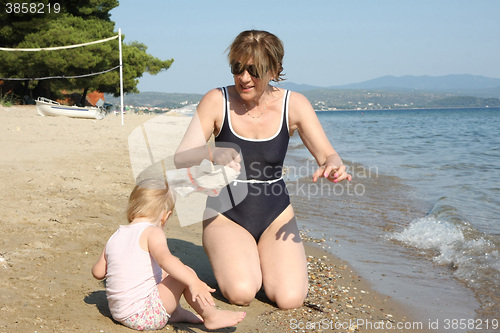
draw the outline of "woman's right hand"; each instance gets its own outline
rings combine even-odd
[[[212,151],[212,162],[217,165],[221,165],[233,168],[234,170],[239,171],[241,170],[241,157],[239,153],[233,148],[219,147],[215,147]]]

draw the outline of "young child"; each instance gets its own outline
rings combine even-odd
[[[163,227],[171,214],[174,204],[168,185],[165,181],[151,180],[144,180],[134,188],[129,198],[127,213],[129,225],[123,225],[111,236],[98,260],[92,268],[92,275],[99,280],[106,278],[107,299],[112,316],[117,321],[128,327],[138,330],[151,330],[164,328],[168,321],[177,322],[204,323],[208,330],[237,325],[245,316],[244,312],[223,311],[216,308],[211,293],[215,291],[199,279],[194,271],[169,252]],[[182,308],[179,303],[182,294],[186,300],[200,316]]]

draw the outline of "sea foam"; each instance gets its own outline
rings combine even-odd
[[[466,283],[473,288],[477,288],[484,284],[489,284],[499,277],[500,277],[500,255],[498,250],[494,244],[483,235],[476,233],[472,238],[470,231],[466,225],[439,220],[433,214],[414,221],[406,228],[403,231],[392,234],[388,238],[394,240],[399,241],[408,246],[423,250],[432,256],[432,260],[439,265],[450,266],[455,269],[454,275],[459,279]],[[492,277],[493,281],[488,281]]]

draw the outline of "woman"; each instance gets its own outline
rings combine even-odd
[[[341,160],[329,142],[312,107],[303,95],[269,85],[270,81],[283,81],[282,61],[284,53],[282,41],[269,32],[252,30],[240,33],[230,46],[228,55],[234,80],[234,86],[211,90],[203,97],[176,155],[176,166],[184,167],[205,158],[243,171],[239,180],[227,186],[227,195],[208,199],[203,229],[203,246],[209,258],[220,289],[225,297],[233,304],[248,305],[262,287],[270,300],[276,303],[279,308],[288,309],[300,307],[305,299],[308,288],[307,263],[295,217],[281,173],[289,138],[297,130],[303,142],[316,160],[319,166],[312,176],[315,183],[320,176],[336,182],[351,178]],[[216,148],[200,148],[208,142],[212,134],[215,135]],[[228,143],[236,148],[227,148]]]

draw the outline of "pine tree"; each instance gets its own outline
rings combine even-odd
[[[28,13],[22,13],[19,7],[16,12],[8,13],[6,1],[0,1],[2,5],[0,13],[0,46],[11,48],[39,48],[72,45],[94,41],[116,36],[115,25],[110,19],[109,11],[119,5],[118,0],[58,0],[59,8],[54,7],[55,2],[47,0],[40,0],[37,7],[27,8]],[[105,71],[119,65],[119,50],[118,39],[107,42],[78,48],[53,51],[27,52],[13,51],[15,52],[0,51],[0,77],[9,78],[36,78],[58,76],[75,76]],[[4,81],[2,84],[18,96],[30,95],[33,99],[39,96],[51,98],[58,97],[61,91],[80,91],[83,100],[88,91],[96,90],[106,93],[119,94],[119,71],[115,70],[100,75],[74,79],[65,79],[18,81]],[[146,45],[138,42],[123,43],[124,92],[138,92],[137,88],[138,80],[145,72],[155,75],[171,66],[173,59],[162,60],[148,54]]]

